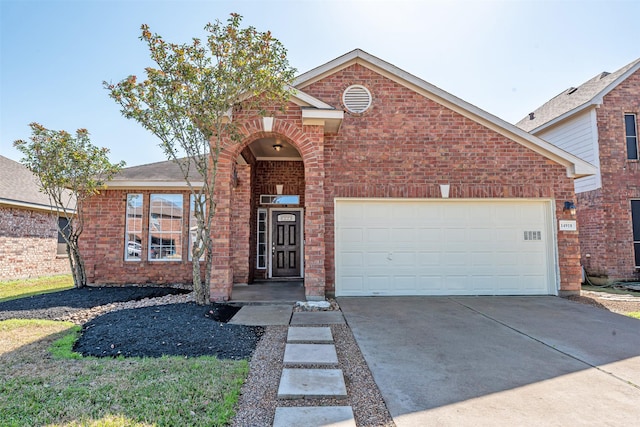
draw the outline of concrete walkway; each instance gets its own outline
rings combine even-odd
[[[436,425],[489,425],[493,426],[532,425],[636,425],[640,417],[640,321],[555,297],[376,297],[372,298],[339,298],[338,302],[364,356],[397,426]]]
[[[277,395],[279,400],[303,399],[309,402],[309,406],[297,407],[277,407],[274,417],[273,427],[287,427],[296,426],[315,427],[327,426],[356,427],[352,406],[313,406],[313,400],[322,398],[343,399],[347,397],[347,391],[342,370],[338,368],[338,358],[329,324],[344,324],[345,320],[341,312],[302,312],[292,313],[292,305],[273,305],[243,306],[228,323],[250,325],[291,325],[288,331],[283,360],[283,368]]]

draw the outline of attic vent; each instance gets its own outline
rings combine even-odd
[[[599,77],[599,79],[601,79],[609,75],[611,73],[604,71],[606,72],[602,72]]]
[[[532,112],[530,113],[529,114],[529,120],[534,120],[535,118],[535,114],[536,113]]]
[[[351,85],[344,91],[342,99],[343,103],[347,110],[353,113],[363,113],[370,107],[372,99],[371,94],[368,89],[361,85]]]
[[[572,94],[578,90],[579,89],[575,87],[571,87],[567,90],[567,94],[569,95]]]

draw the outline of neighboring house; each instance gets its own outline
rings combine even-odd
[[[640,114],[640,58],[613,73],[603,72],[581,85],[567,89],[517,123],[519,127],[597,166],[598,170],[595,175],[576,179],[577,209],[581,250],[581,262],[590,276],[598,276],[610,282],[618,280],[638,280],[640,265],[640,169],[638,139],[638,118]]]
[[[0,280],[19,279],[47,275],[71,273],[63,237],[58,234],[56,223],[66,224],[66,218],[59,218],[46,195],[39,191],[38,179],[23,165],[0,155]]]
[[[578,236],[575,231],[558,231],[558,220],[572,220],[571,213],[563,210],[565,201],[575,202],[573,179],[595,174],[594,166],[408,73],[361,50],[355,50],[297,77],[287,111],[263,117],[246,110],[233,115],[245,138],[239,143],[225,142],[218,164],[211,298],[218,300],[233,298],[233,284],[267,280],[303,279],[308,300],[332,295],[553,295],[579,292],[581,277]],[[191,265],[188,255],[188,194],[172,163],[156,163],[126,169],[85,206],[93,213],[84,233],[89,281],[96,283],[167,283],[191,281]],[[160,243],[173,249],[158,254],[155,246]],[[158,225],[159,217],[171,223]]]

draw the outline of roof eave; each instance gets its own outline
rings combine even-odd
[[[538,133],[555,125],[589,108],[597,107],[602,104],[605,96],[630,76],[640,69],[640,60],[637,60],[636,64],[628,69],[628,70],[619,76],[599,92],[593,96],[590,100],[579,106],[570,110],[543,124],[529,131],[531,133]]]
[[[138,180],[113,180],[106,183],[106,188],[109,190],[124,189],[148,189],[157,190],[166,189],[175,190],[179,189],[182,190],[190,188],[186,182],[187,181],[160,181]],[[204,182],[191,182],[192,187],[199,188],[204,187]]]

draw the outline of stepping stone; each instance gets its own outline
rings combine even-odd
[[[283,362],[285,366],[296,365],[309,365],[332,366],[338,366],[338,360],[336,350],[334,344],[286,344]]]
[[[273,427],[290,427],[294,426],[315,427],[329,426],[336,427],[356,427],[353,411],[351,406],[326,406],[314,407],[309,406],[305,407],[277,407],[273,424]]]
[[[290,325],[313,325],[336,324],[344,324],[345,321],[341,311],[326,311],[322,312],[297,312],[293,314]]]
[[[317,398],[347,398],[347,393],[342,370],[340,369],[290,369],[284,368],[282,374],[278,391],[278,399],[299,399],[304,398],[308,399]]]
[[[289,327],[288,331],[287,342],[290,343],[333,343],[332,333],[330,327]]]
[[[292,309],[292,305],[278,305],[244,305],[228,323],[233,324],[256,326],[281,325],[288,325],[291,317]]]

